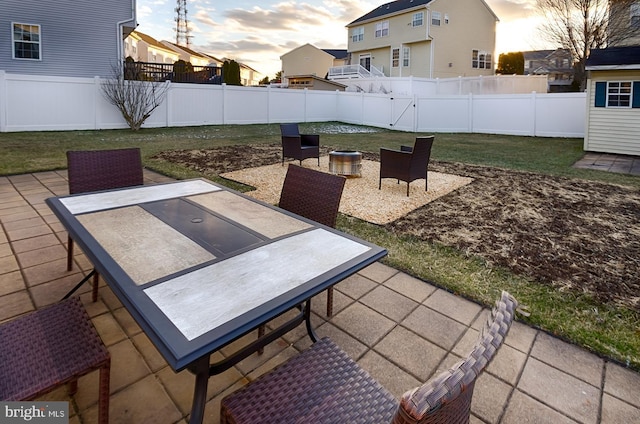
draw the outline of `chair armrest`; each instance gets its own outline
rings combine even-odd
[[[300,136],[282,136],[282,143],[283,147],[288,148],[295,148],[299,149],[301,145],[301,140],[302,140]]]
[[[319,146],[320,142],[319,141],[319,135],[311,134],[301,134],[301,140],[303,145],[315,146]]]
[[[382,161],[384,157],[393,160],[409,160],[411,157],[411,152],[407,151],[397,150],[385,148],[380,148],[380,160]]]

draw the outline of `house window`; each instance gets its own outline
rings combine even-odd
[[[472,50],[472,68],[479,69],[492,69],[492,59],[491,54],[482,51],[476,50]]]
[[[630,5],[630,24],[631,28],[639,29],[640,27],[640,2],[636,2]]]
[[[376,23],[375,38],[377,38],[384,37],[389,35],[389,23],[388,21],[384,21],[382,22]]]
[[[413,13],[412,24],[413,27],[422,26],[423,24],[423,16],[424,16],[423,12]]]
[[[607,87],[607,107],[631,107],[632,84],[630,81],[622,82],[617,82],[609,81]]]
[[[12,35],[13,59],[22,59],[41,60],[41,30],[40,25],[16,23],[12,23],[13,30]]]
[[[363,41],[364,37],[364,27],[357,27],[359,28],[354,28],[352,31],[352,42],[354,42],[354,43]]]
[[[431,22],[432,26],[440,26],[441,22],[441,13],[439,12],[435,12],[435,11],[431,13]]]
[[[399,67],[400,48],[395,48],[393,49],[392,50],[392,67],[395,68]]]
[[[405,67],[409,67],[410,65],[410,59],[409,61],[410,55],[410,48],[405,46],[404,48],[403,46],[403,51],[402,66]]]
[[[445,14],[444,18],[444,22],[445,24],[449,24],[449,18],[448,14]]]

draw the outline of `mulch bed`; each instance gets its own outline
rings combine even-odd
[[[560,288],[589,293],[604,302],[613,302],[640,311],[640,191],[634,188],[603,183],[557,177],[487,167],[432,161],[429,170],[474,178],[472,183],[434,201],[385,226],[390,231],[457,248],[467,254],[480,256],[491,264],[507,268],[518,274],[528,276],[539,282]],[[261,145],[257,146],[232,146],[207,150],[173,151],[159,153],[155,158],[181,164],[208,174],[219,174],[240,169],[281,162],[281,145]],[[377,153],[364,153],[364,159],[378,160]],[[332,148],[323,145],[324,153],[328,153]]]

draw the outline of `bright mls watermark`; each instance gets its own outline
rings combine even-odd
[[[4,424],[25,423],[50,424],[69,424],[69,403],[64,401],[38,402],[30,401],[28,402],[0,402],[0,423]]]

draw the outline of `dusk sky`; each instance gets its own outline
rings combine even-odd
[[[187,0],[187,16],[191,31],[191,48],[221,58],[235,59],[272,78],[281,68],[280,56],[307,42],[321,49],[347,49],[347,24],[377,7],[388,2],[384,0],[318,0],[296,1],[264,1],[258,6],[255,1],[239,0],[224,3],[212,0]],[[536,20],[532,15],[530,0],[485,0],[500,20],[497,27],[496,54],[508,52],[550,48],[539,42],[536,29]],[[137,0],[138,30],[159,40],[175,41],[176,0]]]

